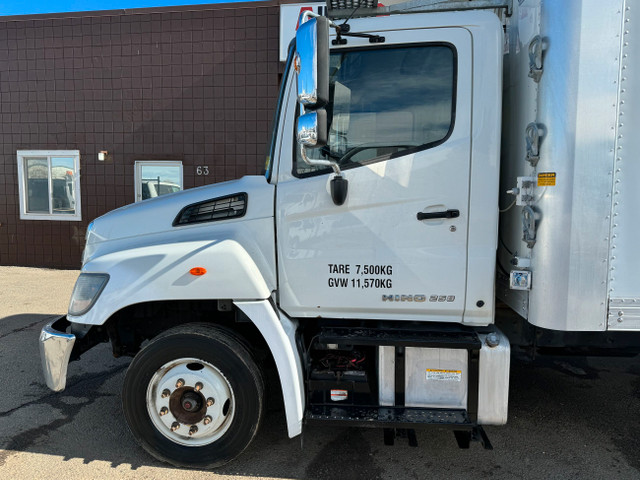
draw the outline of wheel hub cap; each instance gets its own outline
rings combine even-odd
[[[233,391],[228,381],[216,367],[205,361],[193,358],[185,358],[169,362],[161,367],[152,377],[147,389],[147,411],[156,429],[166,437],[176,443],[189,446],[200,446],[209,444],[220,438],[228,429],[232,423],[235,411],[235,403]]]

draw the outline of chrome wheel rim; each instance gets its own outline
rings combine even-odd
[[[146,400],[147,411],[156,429],[164,436],[175,443],[187,446],[203,446],[213,443],[225,434],[231,425],[235,412],[235,401],[233,391],[229,382],[219,369],[204,360],[193,358],[182,358],[166,363],[154,373],[147,387]]]

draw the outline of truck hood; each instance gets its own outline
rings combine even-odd
[[[127,243],[138,246],[142,244],[158,244],[174,238],[179,231],[182,238],[187,230],[186,238],[203,237],[213,226],[273,216],[273,187],[261,176],[247,176],[240,179],[186,190],[146,200],[116,209],[96,219],[89,225],[85,250],[83,257],[83,265],[97,254],[103,244],[118,241],[118,249],[127,248]],[[184,207],[196,203],[241,193],[247,193],[247,211],[242,218],[234,218],[174,227],[173,222]]]

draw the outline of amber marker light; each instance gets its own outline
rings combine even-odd
[[[195,276],[201,276],[205,274],[206,274],[207,270],[205,268],[201,267],[194,267],[188,272],[191,274]]]

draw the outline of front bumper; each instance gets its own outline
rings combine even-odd
[[[39,338],[40,352],[43,371],[47,386],[55,392],[64,390],[66,383],[67,369],[69,361],[76,339],[75,335],[66,332],[66,329],[70,324],[65,315],[45,325],[42,330]]]

